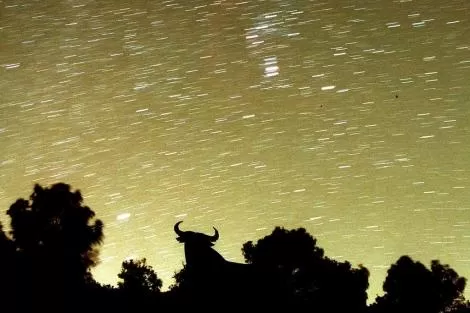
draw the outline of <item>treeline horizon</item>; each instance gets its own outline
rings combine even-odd
[[[317,245],[317,240],[303,228],[289,230],[277,225],[269,235],[243,244],[242,251],[246,263],[227,262],[212,246],[219,236],[216,228],[213,236],[180,229],[180,221],[174,227],[186,259],[182,268],[173,275],[174,282],[165,292],[157,272],[144,259],[123,260],[116,286],[98,283],[90,272],[99,262],[99,251],[104,239],[104,224],[84,202],[81,192],[64,183],[58,183],[46,188],[36,183],[29,199],[18,198],[6,212],[10,219],[10,231],[5,232],[0,222],[0,309],[12,312],[170,312],[178,311],[211,312],[230,311],[237,312],[293,312],[422,313],[470,313],[470,303],[464,296],[466,278],[459,275],[452,267],[437,260],[431,260],[428,266],[405,255],[389,266],[383,286],[383,293],[368,304],[369,270],[361,265],[354,267],[347,261],[337,261],[326,256],[323,249]]]

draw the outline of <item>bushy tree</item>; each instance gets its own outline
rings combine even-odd
[[[83,199],[79,190],[72,192],[69,184],[59,183],[46,188],[36,184],[29,201],[24,199],[18,199],[6,213],[11,217],[11,231],[16,248],[28,255],[49,259],[58,259],[68,265],[68,270],[76,273],[84,277],[88,269],[97,263],[97,247],[103,240],[103,224],[100,220],[96,220],[92,223],[95,213],[87,206],[82,205]]]
[[[121,271],[118,275],[121,281],[118,282],[118,287],[122,290],[129,293],[136,294],[155,294],[160,293],[160,289],[162,286],[162,280],[157,277],[157,275],[151,266],[146,264],[146,259],[144,258],[139,260],[128,260],[123,262]]]
[[[7,263],[10,262],[13,256],[14,252],[14,245],[10,238],[7,236],[3,230],[3,226],[1,222],[0,225],[0,264],[2,265]],[[4,268],[4,266],[0,266],[0,270]]]
[[[3,230],[2,224],[0,222],[0,302],[2,302],[4,307],[11,300],[14,295],[15,290],[12,286],[15,280],[15,252],[13,242],[7,236]]]
[[[245,259],[247,263],[269,266],[273,266],[279,268],[286,268],[294,269],[312,261],[317,261],[322,259],[324,255],[324,250],[317,246],[317,240],[312,236],[303,228],[295,229],[290,231],[280,227],[276,227],[270,235],[258,240],[256,244],[251,241],[246,242],[243,246],[242,251]]]
[[[11,219],[11,230],[12,242],[15,252],[15,284],[13,288],[17,288],[18,304],[25,312],[33,309],[46,308],[50,311],[63,311],[68,303],[72,303],[68,299],[79,294],[91,277],[90,268],[98,263],[98,247],[103,238],[103,223],[99,220],[94,220],[95,213],[87,206],[83,206],[83,199],[80,191],[71,191],[70,185],[59,183],[46,188],[36,184],[29,200],[19,199],[11,205],[7,213]]]
[[[466,283],[466,279],[460,276],[448,265],[443,265],[437,260],[432,260],[430,270],[420,262],[412,260],[409,256],[401,256],[397,262],[390,267],[385,281],[383,285],[384,295],[377,298],[375,303],[372,308],[374,312],[421,312],[434,313],[451,311],[457,308],[461,309],[465,300],[463,295]]]
[[[180,290],[185,288],[187,283],[188,270],[185,264],[183,264],[182,268],[178,271],[175,272],[173,276],[174,282],[175,280],[174,284],[170,285],[169,289],[173,291],[180,291]]]
[[[255,244],[251,241],[244,244],[242,249],[245,260],[249,263],[261,266],[265,268],[277,269],[281,274],[283,284],[288,292],[291,303],[299,308],[303,308],[307,310],[316,310],[316,312],[338,312],[342,311],[359,312],[366,310],[367,293],[369,272],[365,267],[353,268],[349,262],[338,262],[326,257],[322,248],[318,247],[316,239],[303,228],[288,230],[277,226],[271,234],[259,240]]]

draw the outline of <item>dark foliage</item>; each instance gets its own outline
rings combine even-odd
[[[271,266],[279,268],[283,268],[287,267],[292,269],[303,266],[322,259],[324,255],[324,250],[317,246],[317,242],[315,238],[309,234],[304,228],[301,228],[289,231],[281,227],[276,227],[270,235],[261,239],[255,244],[251,241],[244,244],[242,250],[244,256],[247,263],[258,264],[265,266]]]
[[[119,310],[131,312],[132,311],[142,311],[147,309],[145,308],[161,306],[162,302],[160,289],[162,285],[162,281],[157,276],[157,275],[151,266],[147,265],[145,258],[138,260],[128,260],[123,262],[121,271],[118,275],[119,280],[117,292],[119,296]]]
[[[49,264],[58,263],[67,265],[68,271],[82,277],[90,267],[96,265],[98,251],[94,248],[101,243],[103,236],[103,224],[100,220],[96,220],[91,224],[95,214],[90,208],[82,204],[83,200],[80,191],[72,192],[67,184],[60,183],[47,188],[36,185],[29,201],[22,199],[18,199],[7,212],[11,219],[11,232],[16,249],[36,259],[47,259]]]
[[[376,301],[372,308],[372,312],[425,312],[429,313],[448,312],[459,310],[466,307],[463,295],[466,283],[466,279],[460,276],[451,268],[447,265],[442,264],[436,260],[432,261],[430,269],[426,268],[422,263],[413,261],[409,256],[402,256],[396,263],[391,266],[383,286],[385,294],[381,297],[377,297]]]
[[[177,291],[179,292],[187,286],[188,275],[188,271],[186,266],[185,264],[181,265],[183,266],[180,270],[174,273],[173,278],[175,282],[173,283],[175,284],[170,285],[169,289],[173,291]]]
[[[15,264],[15,251],[13,242],[7,237],[3,230],[2,224],[0,222],[0,302],[3,302],[7,305],[9,304],[9,301],[15,297],[16,291],[12,288],[12,284],[16,278],[15,271],[14,272]],[[2,299],[6,299],[4,302]]]
[[[72,191],[69,185],[59,183],[47,188],[36,185],[30,200],[18,199],[7,212],[11,220],[11,232],[7,235],[0,226],[0,309],[9,312],[97,312],[226,312],[319,312],[422,313],[470,313],[470,305],[463,296],[466,281],[449,266],[433,260],[429,268],[405,255],[389,268],[383,287],[385,292],[371,307],[366,306],[369,271],[364,266],[354,267],[348,262],[341,262],[328,258],[313,236],[303,228],[288,230],[277,226],[271,234],[255,242],[249,241],[241,247],[246,263],[236,263],[225,260],[213,247],[219,236],[217,229],[212,236],[179,229],[179,222],[175,226],[178,241],[184,244],[186,263],[175,275],[175,284],[166,292],[161,292],[162,282],[145,259],[124,261],[117,286],[101,285],[93,279],[90,269],[98,263],[98,250],[103,238],[103,223],[94,219],[94,212],[85,205],[79,191]]]
[[[66,309],[69,303],[78,301],[76,297],[82,290],[91,277],[89,269],[97,263],[98,252],[97,247],[101,242],[103,237],[103,223],[99,220],[92,222],[95,214],[90,208],[82,204],[83,199],[79,191],[72,192],[69,185],[60,183],[47,188],[36,185],[29,201],[24,199],[18,199],[7,212],[11,219],[11,244],[14,250],[13,266],[4,271],[13,273],[14,277],[9,283],[10,289],[14,293],[14,297],[8,299],[10,304],[23,311],[38,310],[42,308],[52,312],[60,312]]]
[[[266,268],[276,269],[280,274],[285,294],[291,307],[295,307],[297,311],[310,311],[313,307],[318,312],[364,312],[366,308],[367,293],[369,272],[365,267],[353,268],[349,262],[339,262],[325,257],[323,249],[317,246],[316,240],[303,228],[295,229],[290,231],[277,226],[270,235],[260,239],[255,245],[251,241],[244,244],[242,250],[247,262]]]
[[[162,281],[158,277],[152,267],[146,264],[146,259],[144,258],[139,260],[130,260],[122,262],[122,269],[118,276],[121,281],[118,282],[118,287],[123,291],[130,294],[153,295],[160,293],[160,289],[162,286]]]

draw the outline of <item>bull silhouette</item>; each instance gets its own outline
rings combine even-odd
[[[191,231],[182,231],[180,228],[181,220],[174,225],[174,230],[177,235],[177,241],[184,244],[184,248],[186,261],[185,271],[184,286],[191,299],[190,303],[203,303],[204,310],[209,309],[204,305],[209,302],[215,304],[216,302],[223,303],[229,302],[233,305],[242,305],[240,299],[250,303],[257,303],[259,308],[267,309],[269,307],[268,302],[272,302],[273,297],[279,292],[276,273],[250,264],[232,262],[227,260],[212,247],[219,238],[219,231],[213,226],[214,234],[210,235]]]
[[[245,277],[253,272],[254,269],[252,265],[228,261],[213,248],[214,244],[219,238],[219,231],[214,227],[214,235],[210,236],[205,234],[191,231],[183,231],[178,227],[182,222],[181,220],[174,225],[174,230],[178,237],[176,238],[179,242],[184,243],[184,247],[187,271],[195,278],[199,276],[204,276],[204,281],[208,281],[221,280],[240,280],[241,277]]]
[[[201,233],[180,230],[179,226],[182,222],[181,220],[174,225],[174,230],[178,237],[176,238],[179,242],[184,243],[184,248],[187,268],[193,270],[206,271],[220,269],[220,267],[224,265],[225,259],[216,251],[212,247],[219,237],[218,230],[214,227],[215,234],[211,236]]]

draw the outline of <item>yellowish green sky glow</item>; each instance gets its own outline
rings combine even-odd
[[[183,228],[208,232],[216,226],[222,235],[216,247],[228,259],[242,261],[241,244],[267,235],[275,226],[306,227],[330,257],[365,265],[371,272],[370,298],[380,292],[387,268],[405,253],[426,264],[436,258],[451,265],[462,275],[470,278],[470,39],[470,1],[310,1],[304,0],[228,1],[147,1],[29,0],[0,2],[0,148],[0,204],[5,211],[17,197],[28,197],[35,182],[46,185],[61,181],[81,190],[87,203],[104,222],[106,236],[95,277],[102,282],[115,283],[121,262],[128,257],[145,257],[168,287],[173,272],[181,267],[183,252],[172,230],[175,221],[184,220]]]

